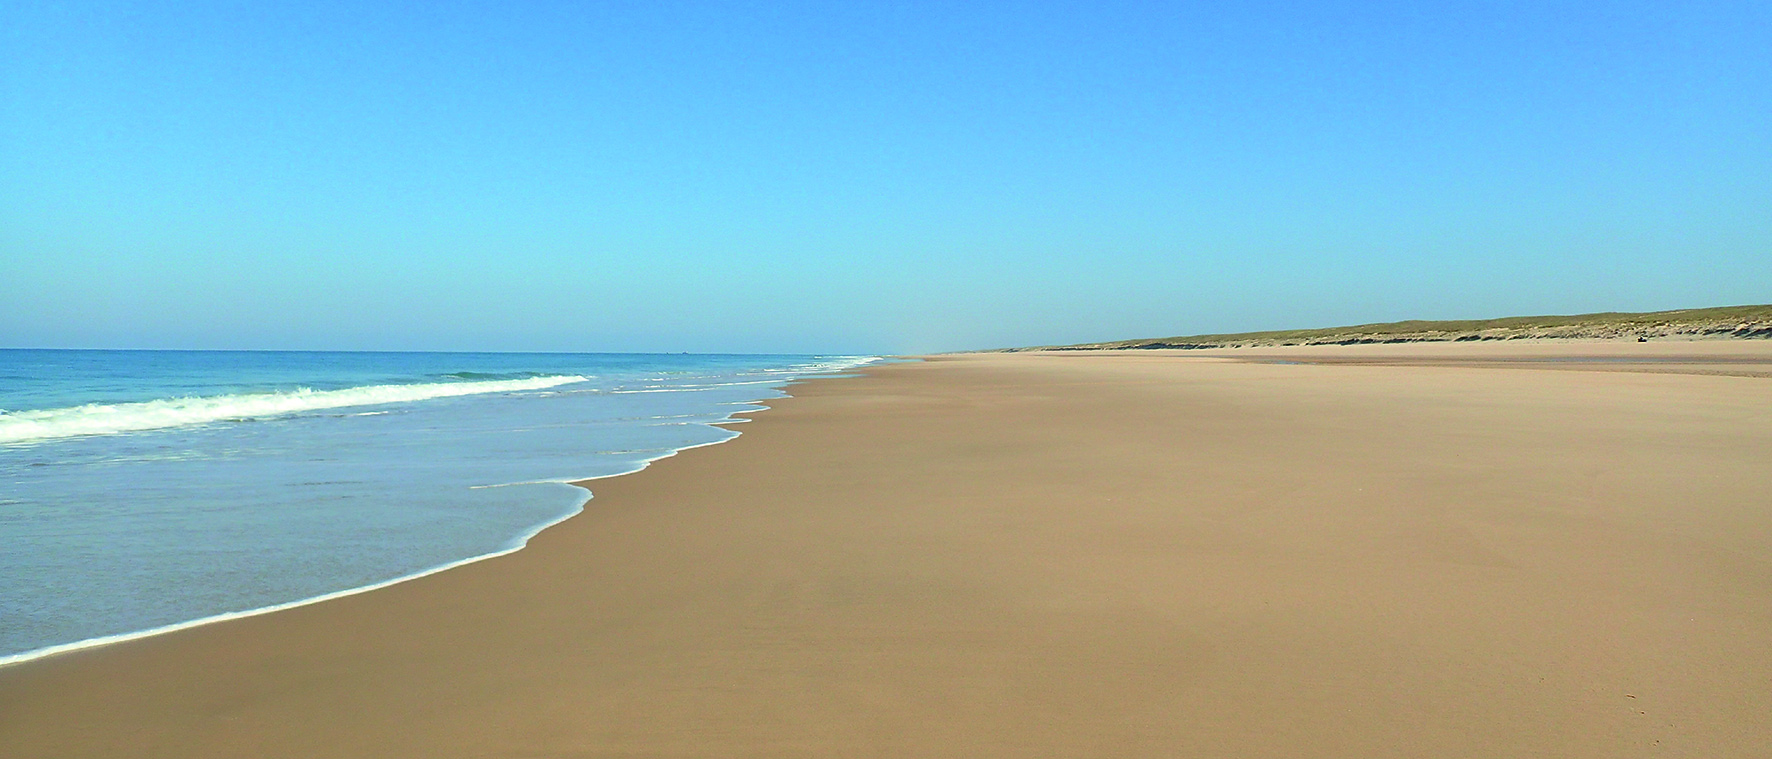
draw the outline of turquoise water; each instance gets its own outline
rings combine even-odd
[[[0,350],[0,652],[0,661],[16,661],[85,642],[283,604],[376,584],[519,547],[537,530],[577,512],[588,494],[563,482],[629,472],[677,451],[734,437],[727,426],[797,377],[841,371],[871,361],[867,357],[560,354],[90,351]]]

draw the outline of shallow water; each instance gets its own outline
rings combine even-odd
[[[588,494],[563,482],[623,473],[687,447],[718,442],[738,434],[716,425],[782,394],[780,387],[798,376],[839,371],[867,362],[865,357],[552,354],[163,352],[0,350],[0,522],[0,660],[16,660],[25,652],[295,601],[396,578],[521,545],[536,529],[576,512]]]

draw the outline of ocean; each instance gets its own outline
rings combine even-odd
[[[581,510],[590,494],[566,482],[628,473],[687,448],[722,442],[739,434],[730,428],[796,378],[844,372],[877,359],[857,356],[36,350],[0,349],[0,664],[366,589],[519,549],[533,534]]]

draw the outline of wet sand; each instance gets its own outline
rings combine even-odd
[[[869,370],[865,378],[802,384],[730,443],[691,451],[635,475],[596,482],[587,512],[539,535],[527,550],[378,591],[0,669],[0,756],[329,757],[1499,757],[1764,757],[1772,722],[1772,383],[1742,366],[1772,364],[1772,343],[1430,346],[957,356]],[[1616,356],[1663,357],[1639,361],[1519,360]]]

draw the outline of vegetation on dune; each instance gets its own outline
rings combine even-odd
[[[1328,328],[1185,336],[1012,349],[1016,351],[1034,350],[1195,349],[1287,345],[1358,344],[1533,339],[1595,339],[1685,337],[1772,338],[1772,304],[1633,313],[1610,312],[1574,315],[1525,316],[1478,320],[1429,321],[1415,320]]]

